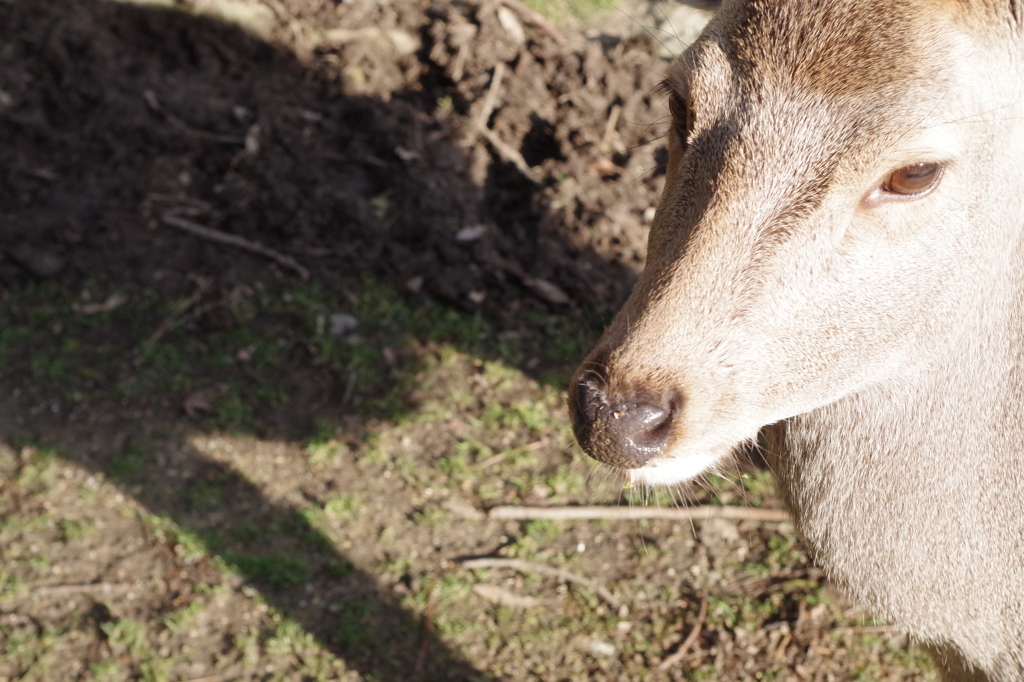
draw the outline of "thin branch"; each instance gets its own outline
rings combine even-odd
[[[166,225],[210,241],[236,247],[260,255],[277,262],[283,266],[294,271],[304,280],[308,280],[310,275],[308,270],[291,257],[252,241],[204,226],[171,213],[165,213],[162,217],[162,222]]]
[[[152,344],[159,340],[162,336],[171,331],[201,317],[212,310],[227,304],[230,300],[230,295],[226,295],[217,301],[213,301],[193,309],[187,314],[183,314],[179,316],[172,316],[167,318],[147,341],[147,343]]]
[[[690,632],[686,638],[675,652],[667,657],[659,664],[658,669],[664,671],[668,669],[684,658],[687,653],[699,636],[708,610],[708,600],[705,596],[702,600],[696,621]]]
[[[513,164],[525,177],[535,184],[541,184],[534,171],[527,163],[519,152],[502,141],[494,132],[487,128],[478,131],[502,157]]]
[[[76,313],[83,315],[92,315],[112,311],[120,307],[127,301],[127,297],[120,293],[113,293],[102,303],[83,304],[75,303],[72,304],[72,310]]]
[[[196,282],[196,288],[191,296],[178,302],[167,318],[163,320],[151,337],[149,338],[148,343],[153,344],[169,331],[183,323],[185,312],[198,302],[213,283],[212,278],[200,277],[196,277],[194,281]]]
[[[486,96],[481,110],[470,129],[462,145],[469,147],[475,143],[477,135],[488,128],[487,124],[491,114],[496,106],[498,96],[506,68],[504,62],[498,62],[494,68],[489,89]]]
[[[502,606],[526,609],[544,606],[548,603],[546,600],[534,597],[520,595],[501,587],[479,583],[472,586],[472,591],[489,602]]]
[[[549,35],[560,45],[566,45],[568,42],[566,38],[541,15],[527,6],[520,0],[500,0],[501,3],[518,14],[527,23],[535,25]]]
[[[549,440],[545,438],[520,447],[498,453],[474,465],[477,468],[483,469],[500,462],[512,454],[531,452],[547,445]]]
[[[498,62],[494,69],[489,89],[484,101],[482,108],[463,140],[462,145],[468,147],[475,144],[477,136],[481,135],[488,141],[498,154],[511,163],[525,176],[537,185],[541,183],[533,170],[527,163],[520,153],[500,139],[497,134],[488,128],[487,123],[496,104],[502,81],[506,68],[504,62]]]
[[[693,507],[663,508],[659,507],[579,506],[530,507],[518,506],[495,506],[488,511],[488,518],[495,519],[528,520],[538,519],[559,520],[593,519],[620,520],[655,519],[689,521],[700,521],[715,518],[720,519],[743,520],[767,522],[783,522],[792,520],[790,514],[785,510],[727,506],[704,505]]]
[[[507,451],[498,453],[474,465],[477,468],[483,469],[500,462],[507,458],[510,452]]]
[[[223,144],[245,146],[245,138],[240,136],[219,134],[195,128],[165,109],[161,104],[153,91],[147,89],[143,94],[144,99],[152,110],[162,116],[175,127],[198,138],[212,141]]]
[[[46,585],[35,587],[32,591],[34,595],[47,596],[54,596],[97,592],[108,593],[126,590],[130,588],[128,584],[100,582],[102,583]]]
[[[615,104],[611,109],[602,138],[601,145],[606,148],[610,146],[612,140],[616,133],[616,128],[622,109],[621,105]]]
[[[612,606],[617,608],[620,602],[612,593],[592,580],[562,569],[551,567],[544,564],[517,559],[499,558],[483,558],[468,560],[461,562],[462,567],[471,569],[490,568],[509,568],[523,572],[533,572],[551,576],[563,581],[579,584],[591,590]]]

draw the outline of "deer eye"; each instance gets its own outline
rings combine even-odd
[[[685,126],[687,115],[687,109],[685,101],[676,93],[672,93],[669,99],[669,110],[674,122],[679,125]]]
[[[692,112],[686,101],[677,93],[673,92],[669,98],[669,109],[673,120],[673,124],[679,136],[680,141],[685,144],[693,125]]]
[[[892,194],[917,197],[922,196],[937,186],[942,174],[943,167],[940,163],[928,162],[911,165],[895,171],[889,175],[883,184],[882,189]]]

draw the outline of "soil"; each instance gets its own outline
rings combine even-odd
[[[614,503],[622,493],[574,458],[562,409],[562,382],[628,293],[645,259],[646,236],[664,180],[666,106],[656,87],[666,67],[643,6],[551,30],[496,2],[320,0],[101,2],[97,0],[0,0],[0,281],[3,287],[0,388],[0,561],[0,680],[201,679],[526,680],[928,678],[930,671],[903,639],[844,601],[805,557],[792,529],[753,522],[692,524],[603,522],[550,525],[482,520],[480,510],[496,504]],[[614,606],[565,582],[496,571],[466,574],[457,561],[473,555],[558,561],[629,598]],[[778,504],[773,495],[736,479],[679,494],[688,499]],[[279,260],[180,230],[183,221],[274,250]],[[655,671],[691,630],[703,601],[708,619],[677,668]],[[541,601],[514,602],[525,589]],[[740,469],[761,482],[756,463]]]
[[[245,279],[240,272],[224,272],[221,250],[159,227],[161,214],[182,211],[203,223],[296,255],[315,272],[342,269],[368,271],[402,285],[417,277],[433,296],[494,315],[530,291],[523,279],[541,279],[561,288],[576,305],[619,305],[644,257],[644,229],[659,194],[661,175],[656,158],[663,104],[653,89],[662,74],[646,36],[586,43],[580,53],[563,48],[542,33],[525,50],[499,24],[496,8],[442,3],[291,3],[278,9],[294,26],[279,28],[286,46],[256,39],[233,26],[197,18],[181,11],[95,3],[15,3],[4,7],[4,135],[5,279],[10,285],[34,276],[69,278],[103,275],[153,286],[153,252],[159,253],[160,287],[179,288],[190,273],[212,274],[222,281]],[[509,66],[488,124],[494,135],[521,153],[541,181],[535,185],[473,132],[497,63]],[[486,229],[483,237],[462,248],[455,238],[459,230],[474,224]],[[399,55],[390,35],[399,35],[416,51]],[[610,109],[619,108],[619,127],[604,134]],[[313,34],[339,25],[340,38]]]

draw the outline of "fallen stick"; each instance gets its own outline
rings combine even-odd
[[[567,45],[567,39],[541,15],[527,6],[520,0],[500,0],[501,3],[518,14],[526,23],[535,25],[550,36],[561,45]]]
[[[548,603],[544,600],[539,598],[521,595],[516,594],[504,588],[492,585],[482,584],[477,584],[472,587],[473,592],[484,599],[500,606],[506,606],[514,608],[521,608],[525,609],[543,606]]]
[[[708,601],[705,596],[702,600],[697,619],[689,634],[676,651],[667,657],[659,664],[658,669],[664,671],[683,659],[690,648],[695,643],[701,632],[708,608]]]
[[[498,93],[504,76],[505,68],[504,62],[498,62],[494,68],[490,85],[481,110],[470,129],[463,143],[464,146],[471,146],[475,143],[477,135],[488,128],[487,123],[496,105]]]
[[[610,112],[606,124],[601,143],[603,147],[609,147],[611,143],[612,139],[615,134],[618,120],[621,114],[622,108],[620,104],[614,104]]]
[[[541,184],[539,179],[534,171],[527,163],[519,152],[502,141],[494,132],[487,128],[482,128],[480,133],[502,157],[513,164],[527,179],[536,184]]]
[[[310,275],[308,270],[291,257],[252,241],[207,227],[173,214],[168,213],[162,216],[162,222],[166,225],[190,234],[218,243],[236,247],[265,257],[275,261],[285,267],[294,271],[304,280],[308,280]]]
[[[515,166],[523,175],[536,184],[540,184],[540,180],[519,152],[502,141],[487,125],[488,120],[496,104],[498,94],[506,68],[504,62],[499,62],[494,69],[489,89],[482,108],[462,143],[466,147],[472,146],[476,141],[477,135],[482,135],[500,155]]]
[[[176,304],[169,316],[163,320],[154,333],[147,342],[151,344],[154,343],[170,330],[181,324],[186,311],[199,301],[208,289],[212,286],[213,282],[212,278],[199,277],[195,277],[196,288],[192,295]]]
[[[103,583],[47,585],[35,587],[32,591],[34,594],[42,596],[59,595],[78,594],[96,592],[108,593],[116,591],[127,590],[130,586],[125,584],[109,583],[101,582]]]
[[[470,569],[493,568],[509,568],[523,572],[533,572],[555,577],[563,581],[579,584],[593,591],[613,607],[618,608],[620,602],[611,592],[589,579],[565,570],[552,567],[542,564],[518,559],[500,558],[481,558],[462,561],[460,566]]]
[[[524,453],[536,450],[548,444],[548,439],[545,438],[521,447],[512,449],[498,453],[474,465],[477,468],[485,468],[494,464],[501,462],[511,454],[516,453]]]
[[[561,305],[569,303],[571,299],[562,289],[547,280],[530,277],[514,262],[496,255],[494,262],[497,266],[518,280],[529,292],[545,302]]]
[[[147,90],[142,94],[148,106],[155,112],[161,115],[175,127],[198,138],[209,140],[223,144],[245,146],[245,138],[240,136],[219,134],[195,128],[165,109],[161,104],[153,91]]]
[[[211,302],[193,309],[187,314],[182,314],[179,316],[171,316],[164,320],[147,342],[149,344],[154,344],[167,333],[191,321],[199,318],[203,315],[210,311],[228,303],[229,299],[227,295],[218,300]]]
[[[76,313],[82,315],[92,315],[100,313],[113,311],[121,306],[127,301],[127,297],[119,293],[113,293],[102,303],[83,304],[75,303],[72,304],[72,310]]]
[[[581,506],[535,507],[513,506],[497,506],[490,509],[487,517],[491,519],[527,520],[541,519],[554,520],[601,519],[610,520],[629,520],[648,519],[701,521],[714,518],[721,519],[778,522],[790,521],[791,517],[786,510],[725,506],[703,505],[694,507],[661,508],[657,507]]]

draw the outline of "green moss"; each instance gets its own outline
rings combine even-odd
[[[371,642],[373,635],[370,627],[372,610],[367,604],[357,601],[342,603],[337,614],[334,633],[336,638],[342,646],[349,649],[366,646]]]
[[[286,587],[300,585],[306,581],[308,572],[304,561],[301,557],[275,555],[257,556],[231,553],[224,553],[220,556],[228,565],[250,579],[265,581],[274,587]]]

